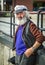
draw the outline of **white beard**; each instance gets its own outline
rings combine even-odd
[[[24,17],[21,19],[19,19],[15,17],[15,25],[16,23],[15,28],[15,34],[17,29],[20,25],[24,25],[27,21],[27,19],[28,18]]]
[[[26,23],[27,22],[27,18],[25,17],[24,17],[21,19],[15,18],[15,23],[18,25],[22,25]]]

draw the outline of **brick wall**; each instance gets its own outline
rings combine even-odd
[[[22,5],[26,5],[30,11],[33,9],[33,1],[31,0],[16,0],[16,6],[17,4]]]

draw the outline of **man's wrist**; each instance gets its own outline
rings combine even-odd
[[[35,52],[36,48],[32,46],[32,51]]]

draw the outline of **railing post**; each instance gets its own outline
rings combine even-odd
[[[11,16],[10,17],[10,35],[12,38],[12,12],[10,12]]]
[[[41,13],[41,28],[43,28],[43,13]],[[41,31],[42,33],[42,30]]]
[[[15,33],[15,25],[13,25],[13,37]],[[13,23],[15,23],[15,17],[13,13]]]
[[[39,27],[39,17],[41,10],[39,10],[37,14],[37,27]]]

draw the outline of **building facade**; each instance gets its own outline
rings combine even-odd
[[[12,0],[13,4],[12,2],[13,9],[14,7],[14,6],[19,4],[20,5],[26,5],[30,11],[34,10],[37,11],[39,7],[45,7],[45,0]]]
[[[45,0],[3,0],[4,3],[3,4],[4,4],[3,8],[5,8],[4,10],[8,11],[8,10],[14,9],[15,5],[26,5],[30,11],[32,11],[34,10],[37,11],[39,7],[45,7]],[[0,10],[1,10],[1,6],[0,6]],[[2,0],[0,0],[1,2]],[[0,4],[0,5],[2,5]]]

